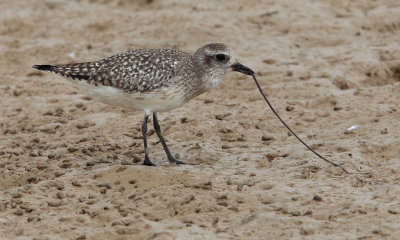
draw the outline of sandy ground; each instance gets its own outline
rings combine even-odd
[[[215,1],[120,1],[98,0],[52,1],[27,0],[21,1],[1,0],[0,8],[0,239],[398,239],[400,228],[400,2],[396,0],[371,1],[367,0],[281,1],[233,0]],[[362,184],[317,158],[288,133],[267,107],[250,77],[235,73],[225,76],[218,89],[198,97],[175,111],[158,114],[171,151],[190,164],[181,166],[170,166],[156,136],[150,131],[150,155],[157,168],[138,165],[144,156],[140,128],[143,114],[94,102],[63,78],[52,74],[38,72],[30,67],[35,64],[62,63],[97,60],[129,49],[142,48],[177,48],[190,52],[209,42],[224,42],[233,48],[239,61],[255,70],[264,90],[280,114],[295,131],[317,150],[363,178],[381,180],[383,184]]]

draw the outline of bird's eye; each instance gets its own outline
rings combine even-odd
[[[218,61],[223,61],[227,59],[227,56],[223,54],[218,54],[215,56]]]

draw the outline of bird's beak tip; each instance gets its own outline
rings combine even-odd
[[[232,70],[235,71],[240,72],[247,75],[254,75],[254,71],[247,67],[239,63],[240,62],[236,62],[232,65],[231,66]]]

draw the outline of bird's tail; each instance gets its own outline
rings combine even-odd
[[[41,71],[47,71],[54,72],[54,71],[57,67],[54,65],[36,65],[32,66],[32,67],[37,69]]]
[[[92,63],[72,63],[74,64],[52,65],[36,65],[32,66],[32,67],[41,71],[46,71],[55,73],[67,77],[74,79],[81,80],[88,80],[92,74],[96,71],[96,66]]]

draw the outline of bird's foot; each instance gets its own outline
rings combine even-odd
[[[175,158],[171,156],[171,157],[168,158],[168,159],[171,164],[178,164],[176,165],[186,164],[186,163],[175,159]]]
[[[142,164],[142,165],[151,166],[156,166],[156,164],[152,163],[149,158],[146,154],[145,159]]]

